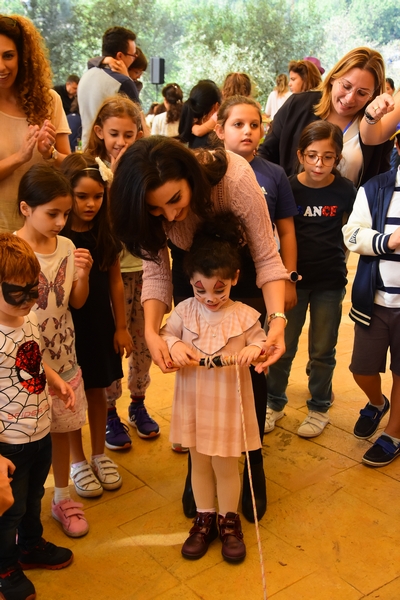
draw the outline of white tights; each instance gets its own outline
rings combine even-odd
[[[223,515],[229,512],[237,513],[240,491],[240,482],[238,461],[238,457],[231,457],[209,456],[197,452],[195,448],[191,446],[190,451],[192,463],[192,487],[197,508],[201,511],[209,511],[215,509],[215,496],[217,491],[219,513]]]

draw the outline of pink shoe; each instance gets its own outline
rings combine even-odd
[[[64,533],[71,537],[80,537],[86,535],[89,529],[89,525],[84,515],[83,509],[83,504],[76,502],[71,499],[64,499],[55,504],[53,499],[52,504],[52,516],[61,523]]]

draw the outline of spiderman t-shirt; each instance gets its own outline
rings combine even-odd
[[[74,377],[78,368],[75,347],[75,332],[71,313],[69,307],[69,299],[73,283],[78,278],[75,266],[74,255],[75,246],[70,240],[62,236],[57,236],[57,246],[55,252],[48,254],[35,253],[40,263],[41,269],[39,277],[39,298],[32,310],[36,312],[43,343],[43,360],[65,379],[69,380]]]
[[[32,312],[24,318],[23,326],[15,328],[0,325],[0,442],[12,444],[23,444],[42,439],[50,430],[50,409],[45,375],[41,356],[40,337],[36,315]]]

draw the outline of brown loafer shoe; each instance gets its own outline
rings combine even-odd
[[[220,534],[220,538],[222,542],[222,556],[226,561],[235,563],[243,561],[246,555],[246,548],[244,544],[240,518],[238,513],[228,512],[225,517],[218,515],[218,523]]]
[[[216,513],[197,513],[193,522],[194,524],[190,530],[189,535],[182,547],[181,552],[184,557],[191,560],[196,560],[205,555],[211,542],[218,537],[218,532],[216,522]]]

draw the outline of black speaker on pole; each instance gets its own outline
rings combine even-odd
[[[150,62],[150,76],[152,84],[164,84],[165,66],[165,59],[158,57],[151,57]]]

